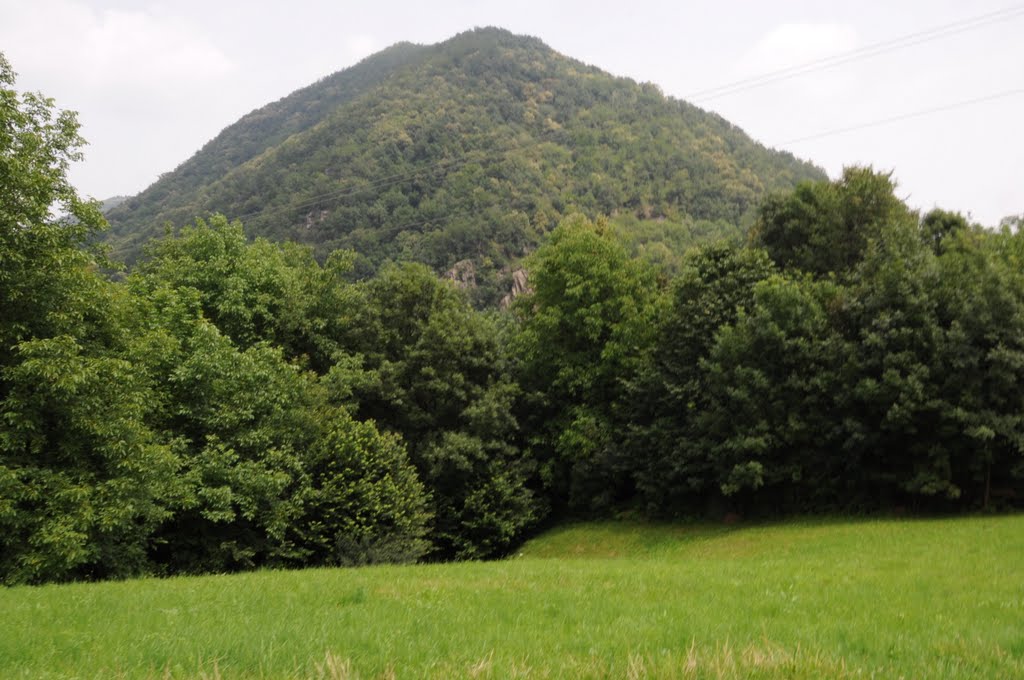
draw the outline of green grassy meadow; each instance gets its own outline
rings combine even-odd
[[[525,545],[516,556],[501,562],[297,571],[0,589],[0,678],[514,678],[841,678],[1024,678],[1024,515],[934,520],[811,520],[752,526],[660,525],[620,522],[577,524],[553,530]]]

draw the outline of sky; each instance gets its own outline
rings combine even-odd
[[[81,193],[97,198],[135,194],[178,166],[239,117],[397,42],[435,43],[476,26],[496,26],[540,38],[557,51],[618,75],[657,84],[664,93],[718,113],[767,146],[787,150],[838,177],[845,165],[861,164],[894,173],[900,197],[916,208],[957,210],[990,227],[1004,217],[1024,213],[1024,133],[1024,2],[941,0],[717,0],[541,1],[435,0],[428,2],[291,0],[287,3],[256,0],[0,0],[0,47],[18,74],[17,89],[43,92],[63,108],[77,111],[88,145],[70,177]],[[815,64],[792,78],[763,77],[807,64]]]

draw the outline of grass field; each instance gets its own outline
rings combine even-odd
[[[654,678],[1024,678],[1024,516],[940,520],[806,521],[743,527],[617,523],[579,524],[554,530],[527,544],[518,556],[502,562],[255,573],[239,575],[0,589],[0,678],[280,678],[561,677]]]

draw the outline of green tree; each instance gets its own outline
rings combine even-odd
[[[196,318],[184,337],[175,338],[177,353],[170,363],[166,354],[155,359],[168,370],[167,374],[152,366],[150,376],[163,387],[162,408],[154,424],[175,447],[182,461],[181,477],[188,487],[179,509],[158,530],[156,560],[173,572],[227,571],[262,565],[303,561],[302,547],[295,544],[291,531],[302,516],[301,485],[305,471],[303,453],[319,436],[316,387],[312,377],[285,362],[279,349],[262,344],[240,351],[210,323]]]
[[[53,100],[34,93],[19,94],[15,89],[15,74],[6,59],[0,53],[0,196],[0,300],[4,306],[0,327],[0,359],[7,364],[16,345],[26,339],[79,332],[85,324],[104,325],[101,312],[87,304],[90,293],[104,285],[94,274],[95,257],[81,247],[106,225],[95,204],[82,200],[66,178],[69,165],[82,157],[78,148],[85,142],[79,135],[75,113],[56,109]]]
[[[565,219],[527,263],[532,293],[521,297],[515,305],[522,324],[516,347],[520,358],[532,444],[542,465],[542,481],[556,503],[583,509],[605,507],[632,495],[631,482],[616,444],[615,405],[622,394],[622,381],[631,375],[650,339],[651,319],[659,289],[651,267],[631,257],[606,225],[577,216]]]
[[[525,484],[532,467],[519,446],[519,424],[513,412],[519,390],[510,376],[509,359],[500,341],[494,317],[473,311],[462,292],[421,265],[386,266],[377,276],[350,289],[339,343],[345,350],[326,379],[336,403],[350,403],[358,417],[374,420],[382,429],[399,433],[408,444],[410,457],[432,498],[434,557],[482,558],[502,553],[537,517],[536,500]]]
[[[968,502],[986,507],[994,502],[993,489],[1011,500],[1024,492],[1024,398],[1019,387],[1024,379],[1024,278],[1020,266],[1024,259],[1024,236],[1006,227],[995,233],[976,228],[959,231],[943,240],[943,252],[938,259],[937,314],[944,331],[935,362],[942,408],[942,429],[951,482]]]
[[[379,434],[373,423],[355,421],[343,408],[356,406],[353,394],[373,381],[357,356],[345,352],[339,343],[361,301],[346,281],[350,260],[341,252],[321,267],[304,247],[246,240],[242,226],[215,215],[156,243],[128,282],[139,306],[135,316],[146,321],[136,343],[135,364],[145,366],[161,400],[157,426],[181,453],[188,491],[174,517],[160,528],[158,562],[171,571],[229,570],[267,564],[330,564],[415,559],[422,554],[430,514],[423,510],[428,498],[400,440]]]
[[[944,369],[938,355],[943,333],[936,311],[937,291],[941,283],[931,246],[912,232],[891,232],[889,238],[872,243],[851,279],[851,300],[847,317],[847,335],[854,343],[850,358],[848,387],[843,391],[848,434],[843,445],[851,464],[849,474],[854,473],[864,484],[863,496],[877,505],[903,504],[929,498],[955,498],[960,494],[951,477],[949,435],[940,428],[937,383]]]
[[[722,494],[737,498],[741,508],[809,509],[832,501],[836,480],[833,450],[841,441],[841,419],[836,419],[834,404],[842,386],[838,372],[848,347],[834,331],[830,311],[841,304],[842,290],[834,284],[775,275],[755,285],[752,308],[740,312],[734,324],[721,327],[707,359],[702,363],[708,394],[705,408],[697,416],[700,442],[707,453]]]
[[[0,409],[0,579],[15,582],[132,575],[148,571],[147,551],[151,533],[168,517],[176,486],[177,459],[146,424],[153,396],[134,366],[123,359],[94,350],[68,334],[49,338],[26,340],[17,346],[13,362],[0,372],[6,394]]]
[[[953,213],[936,208],[924,216],[921,221],[920,232],[922,241],[937,255],[942,253],[944,240],[950,235],[967,230],[969,225],[966,219],[958,213]]]
[[[851,271],[863,257],[869,241],[885,237],[890,231],[917,228],[917,216],[894,194],[895,184],[890,174],[877,173],[870,168],[848,167],[837,181],[802,182],[792,192],[769,197],[760,206],[757,220],[751,232],[751,243],[764,248],[781,268],[791,268],[821,276],[831,273],[843,275]]]
[[[177,458],[146,424],[152,403],[150,387],[123,355],[130,337],[123,293],[97,273],[96,257],[83,247],[104,224],[96,206],[80,199],[66,177],[69,164],[80,157],[78,127],[74,114],[57,110],[52,101],[36,94],[17,94],[11,65],[0,55],[0,324],[0,580],[10,583],[134,574],[146,570],[149,534],[167,515],[168,497],[174,493]]]
[[[249,243],[240,222],[229,222],[223,215],[213,215],[208,222],[200,219],[179,232],[154,242],[147,250],[148,257],[136,269],[145,276],[140,282],[150,286],[166,285],[178,290],[189,288],[197,291],[203,315],[238,346],[246,348],[263,341],[279,346],[290,359],[302,358],[320,373],[326,373],[338,348],[334,339],[339,313],[338,305],[352,261],[351,254],[339,251],[322,267],[314,260],[310,249],[293,243],[273,244],[261,238]]]
[[[629,383],[625,405],[630,421],[628,445],[641,504],[649,513],[661,515],[702,507],[719,495],[714,468],[706,453],[706,446],[696,422],[697,416],[707,409],[710,392],[709,377],[702,364],[709,356],[720,330],[735,323],[739,314],[753,308],[755,286],[777,271],[765,251],[719,243],[692,251],[683,258],[680,274],[673,281],[664,305],[658,310],[655,336],[634,380]]]
[[[397,435],[380,433],[371,422],[361,423],[353,420],[341,409],[332,415],[328,428],[310,448],[305,458],[308,487],[302,495],[304,513],[294,528],[311,554],[306,560],[312,563],[344,566],[389,562],[398,563],[415,561],[429,551],[430,543],[427,534],[430,526],[429,497],[408,458],[404,444]]]
[[[129,279],[140,327],[132,346],[132,363],[142,369],[153,387],[155,408],[151,424],[174,448],[182,462],[179,477],[184,485],[172,516],[160,525],[154,537],[153,559],[158,567],[171,573],[235,570],[267,565],[279,566],[416,560],[423,552],[429,516],[424,509],[428,499],[399,439],[380,435],[373,424],[354,421],[344,409],[328,404],[328,392],[315,374],[288,360],[281,347],[260,340],[242,349],[202,314],[217,299],[192,286],[168,285],[159,269],[144,268]],[[280,303],[267,297],[269,309]]]

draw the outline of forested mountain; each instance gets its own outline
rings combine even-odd
[[[674,244],[686,240],[686,232],[735,231],[767,191],[788,189],[803,179],[823,179],[822,171],[787,154],[766,149],[722,118],[662,94],[656,86],[616,77],[559,54],[538,40],[490,28],[470,31],[433,46],[399,44],[248,115],[226,129],[183,164],[110,214],[114,250],[131,261],[168,222],[177,228],[211,211],[242,219],[249,234],[312,244],[320,257],[342,247],[360,253],[359,270],[368,274],[389,258],[424,262],[439,272],[464,259],[473,260],[479,282],[498,291],[497,275],[530,249],[567,214],[608,215],[654,221]]]
[[[129,200],[130,196],[117,195],[104,199],[99,202],[99,208],[101,213],[105,214]]]

